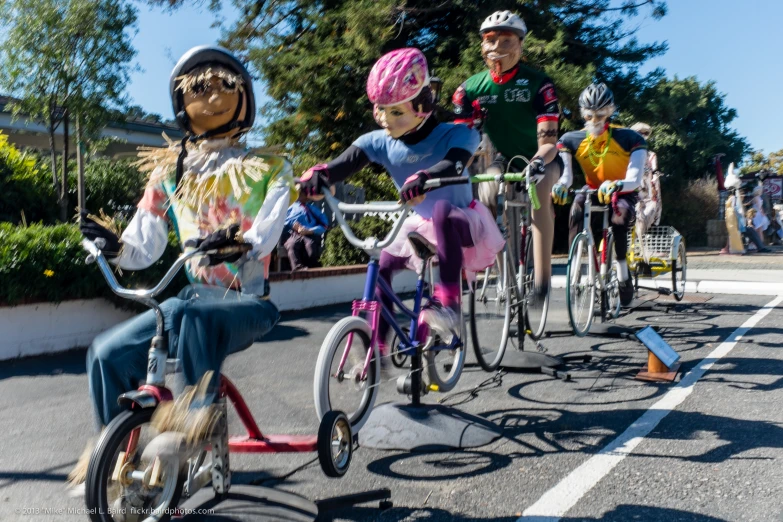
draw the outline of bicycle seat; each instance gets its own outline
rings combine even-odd
[[[428,241],[420,234],[416,232],[412,232],[407,236],[410,243],[413,247],[416,253],[416,255],[426,262],[430,258],[436,255],[437,253],[436,247]]]

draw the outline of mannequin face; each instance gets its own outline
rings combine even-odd
[[[376,105],[374,109],[375,119],[386,131],[392,138],[398,138],[410,131],[416,128],[423,122],[425,118],[417,116],[410,102],[406,102],[398,105],[384,106]]]
[[[602,109],[598,111],[584,110],[581,111],[581,115],[585,121],[585,130],[594,137],[598,137],[606,130],[609,117],[613,114],[614,110],[613,106]]]
[[[237,85],[235,81],[217,76],[212,76],[201,80],[193,82],[183,94],[184,104],[184,109],[189,119],[193,133],[200,134],[215,129],[233,121],[240,97],[246,95]],[[242,120],[245,116],[247,103],[243,103],[238,119]],[[224,137],[236,134],[240,129],[235,129],[214,137]]]
[[[482,55],[487,66],[498,75],[513,68],[519,61],[521,57],[522,47],[522,40],[514,33],[510,31],[489,31],[483,35],[481,47]]]

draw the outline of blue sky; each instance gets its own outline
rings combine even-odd
[[[783,39],[780,28],[783,21],[783,0],[749,0],[743,3],[732,0],[668,0],[669,15],[658,21],[648,18],[637,18],[635,23],[640,26],[637,36],[640,41],[668,41],[668,53],[645,64],[644,71],[659,67],[664,68],[669,76],[695,76],[702,82],[714,80],[720,92],[725,93],[727,104],[739,111],[733,127],[748,139],[752,147],[767,152],[783,149],[783,65]],[[138,52],[137,61],[144,71],[133,73],[129,93],[134,102],[146,110],[169,118],[173,117],[167,88],[169,74],[178,57],[195,45],[216,43],[220,35],[219,30],[212,28],[213,16],[206,8],[182,8],[173,13],[141,7],[139,13],[139,31],[134,41]],[[256,97],[261,98],[262,86],[256,85]],[[235,12],[229,11],[223,14],[229,21]]]

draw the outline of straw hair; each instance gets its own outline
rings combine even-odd
[[[238,200],[243,196],[252,192],[252,187],[263,179],[271,167],[259,157],[248,154],[240,159],[226,161],[221,169],[208,173],[196,175],[186,169],[181,181],[172,199],[176,202],[194,208],[219,196],[218,190],[223,179],[228,179],[234,198]],[[134,163],[142,172],[149,173],[149,183],[159,184],[172,178],[175,173],[177,159],[180,149],[180,144],[173,141],[164,134],[169,147],[139,147],[139,159]],[[202,154],[196,146],[187,143],[188,157],[195,158]]]
[[[163,402],[159,404],[151,420],[151,426],[160,433],[169,432],[178,432],[184,434],[186,443],[192,445],[210,438],[220,416],[220,411],[214,404],[206,402],[206,397],[213,372],[208,371],[195,386],[188,387],[176,400]]]
[[[193,92],[194,86],[204,81],[208,81],[213,77],[218,77],[219,79],[234,83],[238,92],[244,92],[244,81],[242,76],[222,67],[206,66],[202,66],[186,74],[176,78],[177,83],[176,90],[184,93]]]

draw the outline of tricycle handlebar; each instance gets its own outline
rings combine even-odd
[[[199,255],[210,255],[230,251],[232,247],[219,250],[202,251],[197,249],[181,254],[157,284],[151,290],[137,289],[133,290],[122,287],[118,282],[109,263],[101,251],[101,247],[97,243],[101,243],[102,239],[90,240],[84,237],[81,244],[89,254],[87,258],[87,263],[97,262],[101,272],[114,293],[122,298],[142,302],[147,301],[157,296],[165,289],[188,260]],[[238,245],[242,251],[248,248],[243,245]]]

